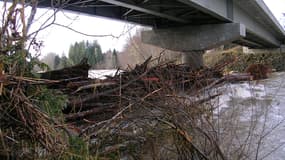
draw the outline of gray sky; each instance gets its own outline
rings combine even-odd
[[[106,37],[100,38],[96,38],[82,35],[74,32],[62,27],[56,26],[52,26],[42,32],[37,37],[38,40],[44,41],[44,46],[42,49],[42,55],[50,52],[54,52],[58,54],[62,54],[63,52],[67,54],[70,44],[80,41],[85,40],[94,41],[92,40],[97,40],[101,46],[103,51],[107,51],[109,49],[113,49],[122,50],[125,43],[127,37],[129,37],[131,33],[135,33],[136,29],[133,25],[128,24],[124,22],[117,21],[101,18],[96,17],[92,17],[85,15],[76,13],[66,12],[63,13],[61,12],[57,14],[58,23],[66,25],[78,31],[92,35],[107,35],[111,34],[115,36],[119,36],[121,38]],[[46,11],[42,9],[37,12],[42,13]],[[125,36],[120,36],[123,33],[127,33],[123,35]],[[38,26],[34,27],[35,31]],[[127,32],[132,28],[131,32]]]
[[[285,0],[264,0],[264,1],[271,10],[274,15],[275,15],[278,20],[280,20],[283,12],[284,14],[285,12]]]

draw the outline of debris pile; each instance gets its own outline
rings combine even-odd
[[[253,80],[257,80],[264,79],[268,78],[268,74],[272,72],[272,70],[268,65],[262,64],[252,64],[248,66],[245,70],[245,72],[250,74],[251,75]]]
[[[188,66],[182,65],[178,65],[171,63],[166,63],[158,65],[154,67],[147,67],[151,61],[151,57],[142,64],[137,66],[133,69],[119,74],[119,70],[114,77],[107,77],[107,79],[101,80],[88,78],[88,65],[85,60],[75,66],[45,73],[41,77],[57,81],[53,83],[47,84],[49,88],[58,89],[68,96],[69,102],[63,110],[67,122],[75,122],[81,126],[80,122],[85,123],[93,123],[108,119],[115,115],[121,107],[129,105],[133,98],[141,98],[153,92],[156,92],[165,94],[165,91],[176,93],[182,93],[195,94],[204,87],[209,85],[212,83],[216,84],[218,79],[220,83],[227,79],[220,80],[222,76],[221,71],[224,66],[217,66],[214,68],[202,68],[199,70],[193,70]],[[147,98],[156,100],[160,98],[160,94],[155,94]]]
[[[68,144],[63,136],[63,132],[72,137],[81,137],[88,143],[90,153],[103,158],[148,159],[152,158],[157,159],[168,157],[172,159],[225,159],[222,151],[219,147],[216,133],[212,123],[213,106],[204,104],[221,94],[210,94],[206,91],[221,85],[227,81],[239,81],[239,77],[222,75],[222,69],[231,62],[224,62],[211,68],[202,68],[194,71],[187,65],[177,65],[171,62],[149,67],[153,61],[150,57],[142,64],[137,66],[133,69],[119,73],[112,77],[103,80],[87,78],[89,66],[86,60],[75,66],[41,74],[41,79],[10,76],[6,75],[4,79],[5,83],[5,89],[1,98],[1,135],[5,139],[0,144],[13,144],[14,148],[23,138],[32,141],[40,141],[39,150],[29,154],[38,154],[42,151],[57,153],[61,153]],[[50,94],[50,98],[54,98],[52,94],[63,94],[68,98],[64,103],[56,104],[63,117],[52,118],[45,114],[37,99],[28,93],[30,89],[38,90],[37,85],[56,92]],[[30,92],[41,94],[42,90]],[[10,153],[18,154],[12,151],[6,151]],[[242,76],[242,80],[247,79]],[[5,147],[0,149],[5,150]]]
[[[222,71],[227,62],[212,68],[202,68],[198,70],[193,70],[188,66],[171,63],[160,64],[153,67],[148,67],[152,60],[149,58],[142,64],[129,71],[125,71],[112,77],[103,80],[93,79],[88,79],[87,74],[88,69],[76,75],[74,75],[78,69],[86,67],[87,63],[82,63],[76,66],[59,71],[55,71],[44,73],[43,77],[51,76],[54,81],[53,72],[58,76],[63,75],[54,83],[47,84],[49,88],[55,88],[60,90],[68,96],[69,101],[63,111],[66,122],[72,131],[72,134],[83,137],[90,143],[90,151],[95,155],[99,155],[103,157],[111,157],[133,159],[141,158],[143,159],[154,158],[173,157],[173,159],[223,159],[223,155],[221,150],[216,142],[214,128],[211,127],[211,116],[213,108],[203,104],[220,94],[204,96],[205,90],[218,86],[231,78],[222,78]],[[73,73],[73,76],[65,76],[65,73]]]
[[[37,159],[39,154],[49,153],[53,153],[55,157],[61,154],[63,150],[65,150],[67,142],[61,133],[61,124],[60,119],[54,119],[47,114],[43,109],[45,105],[38,102],[43,102],[40,98],[42,89],[36,87],[34,86],[51,83],[47,80],[40,80],[31,78],[3,75],[1,78],[1,85],[4,85],[1,89],[0,106],[0,159]],[[36,93],[39,96],[35,96]]]

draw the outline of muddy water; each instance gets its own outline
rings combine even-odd
[[[216,92],[220,92],[224,94],[213,101],[214,106],[218,106],[214,112],[217,120],[216,125],[220,143],[226,155],[230,159],[248,159],[281,160],[285,160],[285,73],[273,73],[269,79],[256,82],[246,82],[238,84],[228,84],[217,89]]]

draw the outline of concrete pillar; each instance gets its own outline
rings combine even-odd
[[[142,31],[141,35],[142,37],[142,42],[163,48],[171,50],[183,52],[185,51],[189,51],[206,50],[238,40],[246,36],[246,30],[244,25],[240,24],[230,23],[225,24],[215,24],[207,25],[187,26],[174,28],[162,29],[156,29],[149,31]]]
[[[191,51],[187,52],[183,52],[182,55],[182,63],[185,64],[189,65],[191,68],[196,69],[197,69],[203,66],[203,57],[204,51]]]
[[[281,53],[285,53],[285,44],[282,44],[280,48],[281,52]]]
[[[231,23],[227,23],[225,24],[212,24],[206,25],[186,26],[174,28],[160,29],[156,29],[148,31],[142,31],[141,36],[142,34],[142,42],[163,48],[184,53],[182,56],[182,62],[189,65],[195,69],[200,68],[203,64],[203,55],[205,50],[211,49],[221,45],[229,43],[242,38],[246,36],[246,30],[245,26],[241,24]]]

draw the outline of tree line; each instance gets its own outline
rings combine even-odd
[[[100,68],[112,68],[116,68],[118,67],[117,52],[115,49],[112,51],[110,50],[103,54],[100,44],[96,41],[91,42],[87,41],[80,41],[70,45],[67,57],[64,53],[61,56],[55,53],[49,53],[40,61],[42,61],[48,65],[52,70],[55,69],[59,69],[67,67],[78,64],[83,58],[87,58],[88,59],[88,63],[93,69]]]
[[[67,55],[63,54],[61,56],[55,53],[50,53],[45,56],[41,61],[45,63],[52,69],[59,69],[74,65],[79,63],[83,58],[87,58],[88,62],[92,69],[112,69],[116,68],[125,69],[129,67],[133,67],[137,64],[143,63],[148,57],[152,56],[154,58],[158,56],[160,61],[175,61],[179,62],[181,58],[181,53],[164,49],[143,43],[141,40],[140,30],[136,34],[128,38],[126,43],[122,51],[112,50],[106,51],[108,52],[103,53],[100,44],[96,41],[84,41],[76,42],[70,45],[69,50]]]

